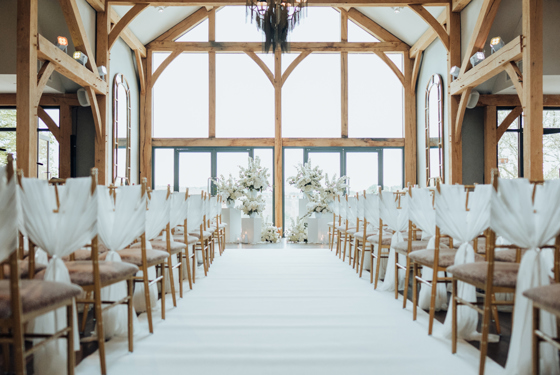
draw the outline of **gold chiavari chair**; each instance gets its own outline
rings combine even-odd
[[[188,218],[185,219],[182,225],[178,225],[178,227],[183,227],[183,235],[173,235],[174,241],[181,242],[187,245],[185,249],[184,253],[180,253],[181,259],[181,263],[184,259],[187,273],[187,276],[189,284],[189,288],[192,290],[194,282],[195,284],[196,266],[196,262],[194,245],[198,242],[198,238],[188,234],[187,223],[188,225]],[[189,199],[189,190],[187,187],[185,195],[185,200]],[[189,250],[189,246],[192,250],[191,254]],[[192,265],[192,274],[191,271],[191,263]],[[172,231],[176,229],[173,227]]]
[[[82,338],[81,343],[96,341],[98,345],[101,373],[106,374],[105,338],[103,324],[103,311],[123,304],[128,306],[128,346],[129,352],[133,352],[133,329],[132,324],[133,304],[132,300],[134,275],[138,272],[138,266],[121,262],[104,261],[99,255],[99,240],[97,234],[91,242],[90,260],[75,260],[73,253],[65,263],[68,270],[71,282],[81,287],[86,294],[86,298],[76,298],[76,303],[85,305],[83,315],[87,316],[89,305],[93,305],[96,325],[96,335]],[[127,281],[127,296],[117,301],[101,300],[101,289],[118,283]],[[91,195],[95,192],[97,185],[97,169],[93,168],[91,172],[92,180]],[[57,187],[61,183],[56,183],[55,188],[57,199],[57,211],[60,206]],[[41,271],[35,275],[35,279],[43,279],[45,271]]]
[[[38,280],[21,280],[19,274],[21,263],[17,249],[13,248],[7,260],[2,261],[0,269],[9,269],[9,280],[0,280],[0,341],[3,345],[4,358],[3,369],[5,373],[10,372],[10,363],[13,359],[15,375],[26,375],[26,358],[47,344],[58,339],[67,340],[67,375],[73,375],[75,365],[73,319],[73,298],[77,297],[82,291],[78,286],[54,282],[49,282]],[[66,308],[67,321],[66,326],[51,334],[25,334],[25,327],[37,317],[60,308]],[[13,158],[10,153],[7,159],[6,176],[9,183],[14,177]],[[25,343],[26,339],[33,343],[33,339],[45,339],[39,343],[27,349]],[[10,357],[9,344],[14,348]],[[18,236],[16,231],[13,236]]]
[[[202,212],[203,219],[198,232],[191,232],[187,234],[196,238],[199,240],[193,245],[194,251],[200,250],[202,257],[205,276],[206,276],[209,268],[209,259],[212,252],[211,248],[213,245],[213,237],[212,233],[207,231],[206,212]],[[201,197],[207,205],[207,197],[205,193],[201,191]],[[193,264],[193,270],[195,267]]]
[[[142,276],[135,276],[133,279],[134,282],[143,284],[144,289],[146,309],[148,320],[149,332],[153,334],[153,326],[152,309],[150,295],[150,286],[159,283],[162,292],[161,299],[161,317],[165,321],[165,272],[166,266],[169,256],[168,252],[159,250],[149,249],[147,247],[146,233],[143,233],[140,238],[140,242],[118,252],[123,262],[135,265],[142,271]],[[147,194],[147,178],[142,178],[142,195]],[[152,279],[149,278],[148,271],[151,267],[156,267],[156,277]],[[106,256],[106,253],[99,258]],[[158,276],[158,270],[160,271]]]
[[[337,237],[337,227],[341,225],[341,217],[339,214],[340,196],[335,196],[333,204],[333,222],[328,223],[329,233],[328,231],[329,246],[331,251],[333,251],[335,241],[335,237]]]
[[[182,257],[181,255],[188,245],[181,242],[170,241],[172,237],[170,223],[168,222],[165,229],[163,229],[161,233],[165,233],[166,239],[165,241],[155,239],[150,241],[153,249],[169,252],[169,255],[166,268],[169,273],[171,294],[174,307],[177,307],[176,299],[176,295],[174,275],[174,270],[178,269],[180,296],[180,298],[183,298],[183,276]],[[171,199],[171,190],[170,185],[168,185],[167,192],[167,199]],[[177,258],[177,263],[173,266],[173,256]]]

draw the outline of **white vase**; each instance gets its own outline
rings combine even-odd
[[[259,215],[255,212],[252,213],[248,216],[252,218],[257,218],[258,216]]]
[[[320,219],[323,217],[323,213],[317,212],[315,212],[315,218]]]
[[[257,197],[258,191],[257,190],[249,189],[247,195],[251,198],[255,198]]]
[[[226,204],[227,208],[231,208],[230,209],[235,207],[235,201],[233,200],[227,200]]]

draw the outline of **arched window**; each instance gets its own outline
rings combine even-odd
[[[444,169],[443,146],[443,92],[442,77],[438,74],[434,74],[430,79],[426,89],[425,98],[425,139],[426,161],[426,184],[430,185],[430,179],[440,178],[444,183]]]
[[[131,172],[131,111],[130,88],[123,74],[118,74],[114,76],[113,93],[113,183],[117,183],[119,179],[125,179],[126,183],[130,184]]]

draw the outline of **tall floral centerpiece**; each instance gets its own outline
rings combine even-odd
[[[265,201],[261,193],[270,186],[268,179],[270,175],[268,172],[268,168],[261,166],[261,162],[259,157],[253,158],[249,157],[248,162],[248,167],[246,168],[240,166],[239,179],[238,183],[239,187],[243,189],[243,197],[241,198],[242,204],[241,208],[244,213],[252,217],[259,215],[264,211],[265,205]]]
[[[233,208],[235,204],[235,201],[243,197],[243,190],[239,186],[238,182],[230,174],[228,179],[226,179],[221,174],[219,179],[215,180],[216,185],[218,194],[225,200],[229,208]]]

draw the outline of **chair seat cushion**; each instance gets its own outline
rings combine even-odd
[[[198,242],[200,242],[199,241],[198,237],[188,235],[187,242],[188,240],[188,245],[194,244]],[[179,235],[181,236],[176,235],[175,234],[174,239],[175,242],[179,242],[184,244],[185,238],[184,240],[184,235]]]
[[[167,245],[166,241],[160,240],[154,240],[150,241],[151,244],[153,249],[156,250],[167,251]],[[185,244],[181,242],[177,242],[173,241],[174,242],[170,242],[170,249],[172,254],[175,254],[182,251],[182,250],[186,248]]]
[[[429,249],[431,250],[418,250],[410,253],[409,256],[410,259],[415,262],[429,267],[434,264],[435,256],[435,250]],[[457,250],[453,249],[444,249],[440,247],[439,254],[439,258],[438,263],[440,267],[446,268],[454,265],[455,257]],[[475,254],[475,262],[481,262],[485,259],[482,256]]]
[[[344,225],[340,225],[342,226],[337,226],[337,230],[344,232],[346,232],[346,226]],[[349,225],[348,230],[354,230],[357,228],[354,226],[350,226]]]
[[[220,229],[222,229],[226,227],[227,227],[227,223],[220,223],[219,226]]]
[[[544,286],[530,289],[523,292],[524,296],[532,300],[545,308],[549,311],[553,311],[560,312],[560,284],[551,284],[553,285]]]
[[[327,223],[328,227],[333,227],[334,225],[334,223],[333,222],[329,222]]]
[[[212,236],[212,232],[206,231],[203,232],[203,237],[204,239],[208,238]],[[200,232],[192,232],[188,233],[189,236],[193,236],[199,239],[200,239]]]
[[[24,260],[18,260],[20,278],[24,279],[29,277],[29,261],[26,257]],[[35,263],[35,273],[37,273],[45,269],[46,267],[47,266],[41,263]],[[5,279],[9,279],[10,275],[10,268],[9,264],[5,264],[4,267],[4,277]]]
[[[20,284],[20,291],[23,313],[26,314],[37,311],[49,306],[58,304],[70,298],[78,296],[83,291],[79,286],[75,285],[37,280],[22,280]],[[10,292],[10,282],[7,280],[0,280],[0,318],[4,319],[9,318],[12,314]]]
[[[382,241],[382,245],[389,245],[391,244],[391,240],[392,234],[386,233],[384,233],[383,236]],[[379,242],[379,235],[374,235],[367,238],[367,242],[375,244],[378,244]]]
[[[412,241],[411,246],[411,251],[414,251],[423,250],[427,248],[429,241],[427,240],[421,241],[423,240],[418,240],[420,241]],[[393,247],[397,253],[406,255],[408,252],[408,241],[397,242]],[[448,248],[445,245],[440,245],[440,249],[444,246],[446,250]]]
[[[513,249],[511,249],[501,250],[495,249],[494,257],[495,261],[507,262],[514,263],[517,261],[517,250]],[[523,256],[524,252],[524,250],[521,251],[521,256]]]
[[[363,231],[359,231],[361,232],[355,234],[354,237],[361,241],[363,241],[363,237],[364,237]],[[366,234],[366,238],[368,238],[374,235],[378,235],[378,231],[367,231]]]
[[[109,285],[116,281],[122,280],[129,276],[131,276],[138,272],[138,267],[124,262],[112,262],[100,261],[99,266],[100,280],[102,285]],[[72,283],[82,286],[94,285],[93,265],[92,261],[72,261],[70,262],[65,262],[65,264],[68,269],[70,277]],[[45,271],[36,274],[36,279],[43,279]]]
[[[139,244],[135,244],[133,247],[125,249],[118,251],[118,253],[121,258],[122,262],[130,263],[141,268],[142,264],[142,251]],[[146,249],[146,253],[147,265],[150,266],[161,263],[169,257],[169,253],[165,251]],[[104,259],[106,257],[104,255],[100,255],[100,259]]]
[[[453,266],[448,268],[447,271],[453,274],[454,277],[462,281],[475,285],[481,285],[486,284],[488,264],[487,262],[477,262]],[[506,262],[495,262],[494,266],[493,285],[501,287],[515,287],[519,268],[519,264]]]

